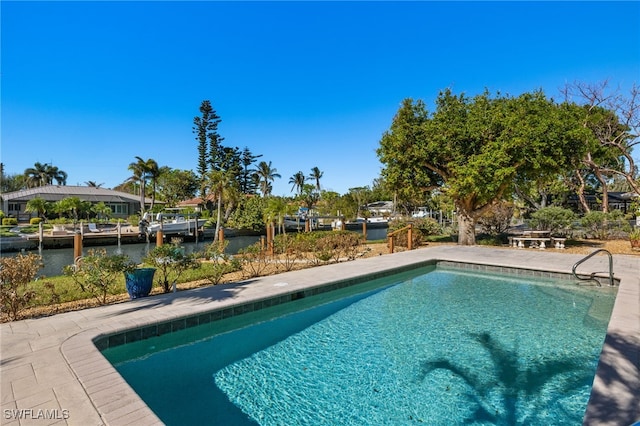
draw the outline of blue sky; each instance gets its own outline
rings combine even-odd
[[[138,156],[172,168],[196,170],[197,143],[191,129],[201,101],[208,98],[222,119],[219,130],[226,146],[247,147],[274,166],[283,177],[274,182],[274,195],[291,195],[290,177],[299,170],[308,175],[314,166],[323,171],[322,188],[345,194],[351,187],[370,185],[382,169],[375,152],[403,98],[423,99],[430,108],[439,91],[445,88],[474,95],[486,89],[512,95],[542,88],[549,97],[559,98],[559,88],[575,81],[594,83],[606,80],[627,90],[640,80],[640,2],[394,2],[126,2],[23,2],[1,1],[1,158],[7,174],[21,173],[36,162],[50,163],[67,172],[69,186],[94,181],[113,188],[131,176],[127,167]]]

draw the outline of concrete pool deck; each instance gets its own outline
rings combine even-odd
[[[433,260],[498,266],[569,274],[574,263],[585,256],[564,254],[556,250],[512,249],[454,246],[437,246],[252,279],[245,281],[161,295],[113,305],[60,314],[54,316],[0,324],[0,390],[2,411],[0,424],[7,425],[129,425],[162,424],[159,420],[102,355],[93,342],[96,337],[124,331],[140,329],[155,323],[175,322],[175,327],[184,329],[184,317],[192,317],[215,310],[233,312],[233,307],[318,286],[322,284]],[[614,273],[620,284],[584,422],[585,425],[628,425],[640,419],[640,256],[614,255]],[[599,255],[585,262],[577,271],[585,274],[608,269],[608,257]]]

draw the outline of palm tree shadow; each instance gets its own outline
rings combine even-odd
[[[537,412],[529,413],[519,412],[519,400],[539,399],[538,407],[547,407],[548,403],[542,403],[543,399],[541,392],[546,385],[558,376],[573,372],[570,378],[565,378],[560,394],[553,398],[556,400],[590,382],[594,373],[584,366],[584,359],[569,358],[544,360],[524,367],[520,365],[517,347],[511,350],[485,332],[477,334],[470,334],[472,338],[480,344],[490,357],[493,368],[493,374],[481,371],[480,367],[472,365],[460,366],[444,358],[423,362],[419,379],[423,380],[432,372],[439,369],[447,370],[460,379],[471,389],[466,396],[474,403],[474,409],[464,420],[465,424],[487,421],[496,424],[537,424]],[[501,402],[503,414],[487,396],[497,388],[501,388]],[[582,412],[576,420],[580,422]],[[571,413],[564,413],[570,417]]]

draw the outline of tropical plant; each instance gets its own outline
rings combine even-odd
[[[25,208],[25,212],[36,213],[39,218],[45,218],[45,214],[47,210],[48,204],[43,198],[38,196],[28,201]]]
[[[277,169],[273,167],[271,161],[267,163],[263,161],[258,164],[256,174],[258,177],[260,191],[262,192],[263,196],[270,196],[272,189],[272,182],[277,178],[281,178],[281,175],[277,173]]]
[[[300,191],[299,198],[310,211],[318,202],[320,198],[320,194],[313,185],[308,184],[304,184],[302,190]]]
[[[67,214],[73,219],[74,223],[78,220],[81,213],[86,206],[88,205],[77,197],[66,197],[54,203],[54,209],[58,214],[63,215]]]
[[[150,210],[154,210],[156,195],[157,184],[158,180],[161,170],[158,165],[156,161],[150,158],[145,161],[146,177],[150,180],[151,186],[151,203]]]
[[[127,181],[140,186],[140,205],[141,203],[140,212],[142,216],[146,210],[145,201],[146,178],[144,169],[145,165],[144,160],[140,157],[136,157],[137,161],[129,164],[128,168],[132,173],[132,175]]]
[[[100,202],[95,204],[91,206],[91,211],[97,215],[98,219],[105,218],[103,219],[108,220],[111,216],[113,212],[112,211],[110,207],[108,206],[103,202]]]
[[[54,179],[59,185],[66,185],[67,177],[68,177],[67,173],[61,170],[57,167],[50,164],[43,164],[37,161],[32,168],[27,168],[24,172],[24,174],[26,181],[28,187],[35,187],[48,185],[53,183]]]
[[[264,216],[262,222],[268,226],[274,223],[278,225],[281,233],[285,233],[284,220],[285,216],[293,215],[296,209],[290,204],[286,198],[277,196],[278,197],[271,197],[267,200],[267,204],[263,211]]]
[[[302,171],[297,171],[289,180],[289,184],[292,184],[292,188],[291,192],[293,192],[297,189],[298,194],[301,194],[306,181],[306,177]]]
[[[320,192],[321,188],[320,184],[320,180],[323,176],[324,172],[320,171],[321,170],[317,167],[313,167],[311,170],[311,174],[309,175],[309,179],[315,181],[315,187],[316,191]]]
[[[200,263],[194,254],[185,254],[185,249],[177,244],[163,244],[152,249],[144,258],[144,263],[151,265],[157,269],[157,276],[159,276],[160,281],[164,294],[171,291],[172,284],[176,283],[184,272],[190,269],[195,269],[200,267]]]
[[[63,268],[63,274],[72,278],[75,283],[84,291],[90,294],[101,304],[106,304],[108,294],[112,293],[117,287],[118,281],[118,275],[135,270],[136,265],[126,254],[118,254],[108,255],[105,249],[92,249],[88,251],[88,255],[78,259],[74,265],[69,265]]]
[[[219,170],[213,170],[208,172],[206,184],[208,192],[212,194],[216,199],[216,209],[217,213],[214,240],[217,240],[220,228],[222,224],[222,207],[224,201],[231,201],[237,194],[236,182],[232,173]]]
[[[146,210],[146,185],[150,179],[152,186],[152,200],[150,209],[153,210],[155,199],[157,179],[160,173],[159,167],[156,161],[150,158],[145,160],[138,156],[135,156],[136,161],[129,164],[128,169],[134,174],[127,180],[130,182],[136,183],[140,185],[140,192],[141,214],[143,214]]]

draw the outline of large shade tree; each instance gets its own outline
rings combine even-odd
[[[384,166],[383,176],[395,191],[412,193],[417,189],[426,191],[438,188],[454,200],[457,212],[459,231],[458,244],[475,245],[475,222],[495,202],[510,196],[515,180],[542,178],[571,168],[580,159],[585,130],[572,115],[572,109],[548,100],[542,92],[526,93],[518,97],[492,96],[487,92],[472,98],[445,90],[436,98],[436,111],[430,114],[422,101],[404,100],[389,129],[383,135],[377,153]]]
[[[166,166],[160,168],[160,173],[158,177],[158,194],[165,203],[167,207],[175,207],[181,201],[195,197],[200,187],[200,178],[191,170],[172,169]]]
[[[591,148],[584,157],[584,164],[596,178],[602,187],[603,210],[607,211],[606,198],[607,184],[612,183],[615,177],[626,180],[632,191],[640,195],[640,179],[638,179],[638,168],[633,153],[634,147],[640,146],[640,89],[635,83],[631,88],[628,94],[623,94],[619,89],[611,88],[608,80],[600,83],[590,84],[579,82],[567,85],[564,90],[565,97],[584,106],[584,126],[592,130],[591,137],[596,141],[591,143]]]

